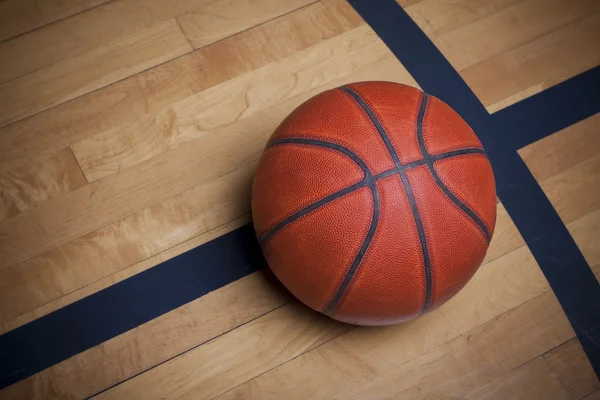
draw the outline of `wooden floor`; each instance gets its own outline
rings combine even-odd
[[[0,333],[8,332],[250,222],[249,191],[256,163],[268,136],[285,115],[307,98],[326,89],[357,80],[390,80],[417,86],[415,81],[365,22],[342,0],[1,0],[0,11]],[[0,391],[0,399],[82,398],[102,392],[97,398],[142,399],[306,399],[311,398],[486,399],[600,399],[600,384],[547,282],[504,208],[499,202],[497,229],[483,267],[465,289],[445,306],[413,322],[387,328],[353,328],[312,313],[268,284],[259,271]],[[398,0],[456,68],[491,113],[600,64],[600,0]],[[519,151],[568,228],[598,278],[600,274],[600,120],[600,113]]]

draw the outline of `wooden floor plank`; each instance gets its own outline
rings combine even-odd
[[[461,75],[490,112],[494,112],[574,76],[600,64],[600,13],[595,13],[532,41],[476,64],[461,71]]]
[[[369,363],[382,372],[391,365],[397,365],[453,338],[548,290],[547,284],[528,250],[524,247],[485,266],[456,298],[439,310],[416,321],[401,326],[382,328],[360,328],[343,338],[339,338],[340,355],[344,357],[349,352],[369,356]],[[257,321],[257,325],[233,331],[214,341],[207,350],[203,346],[154,369],[149,373],[138,376],[106,393],[107,398],[141,398],[148,399],[171,398],[209,398],[221,391],[232,388],[243,382],[239,377],[251,366],[254,371],[252,376],[244,375],[247,380],[273,368],[282,362],[277,356],[257,357],[251,363],[245,346],[231,346],[230,343],[241,341],[245,338],[256,337],[261,341],[253,345],[262,348],[278,341],[278,321],[266,320],[264,326]],[[216,349],[227,350],[227,357],[218,357],[218,369],[213,371],[200,361],[215,353]],[[328,369],[315,366],[320,373],[327,375]],[[343,390],[338,395],[343,398]]]
[[[405,9],[411,17],[428,36],[432,38],[459,28],[505,9],[523,0],[454,0],[450,1],[446,0],[424,0]]]
[[[61,297],[55,295],[48,298],[47,302],[27,312],[5,322],[0,325],[0,334],[7,332],[90,295],[157,265],[229,232],[251,222],[251,215],[247,214],[181,243],[164,251],[151,256],[95,282],[90,281],[86,284],[79,283],[80,288]],[[37,285],[35,284],[21,287],[22,291],[28,293],[25,297],[37,298],[27,292]],[[114,250],[118,252],[118,247]],[[24,300],[30,304],[29,300]]]
[[[18,214],[42,202],[59,194],[75,190],[87,184],[86,180],[70,148],[66,148],[59,151],[55,156],[45,159],[34,159],[18,168],[6,171],[0,171],[0,221]]]
[[[364,31],[352,32],[309,50],[309,54],[298,53],[295,57],[298,62],[292,64],[295,71],[302,69],[306,71],[306,78],[299,79],[295,97],[277,104],[279,98],[288,94],[290,83],[296,78],[283,74],[281,87],[276,85],[268,98],[255,97],[257,108],[262,104],[269,106],[257,113],[233,123],[229,116],[225,121],[213,120],[219,127],[213,126],[209,134],[194,135],[199,129],[189,125],[185,137],[193,140],[164,153],[98,181],[70,193],[49,200],[36,208],[0,223],[0,232],[5,233],[6,238],[0,250],[6,268],[67,242],[137,210],[162,201],[197,185],[228,173],[241,167],[250,168],[260,155],[266,139],[284,117],[294,108],[309,97],[325,89],[356,80],[378,76],[409,83],[412,79],[392,57],[373,33],[366,35]],[[357,36],[357,41],[348,41],[349,48],[332,46],[350,37]],[[237,95],[248,95],[247,88],[241,85]],[[322,50],[336,48],[336,58]],[[323,57],[323,59],[306,57],[307,55]],[[311,69],[304,63],[314,63]],[[150,170],[154,171],[150,177],[146,172]],[[172,131],[163,127],[167,133]]]
[[[540,182],[540,185],[552,203],[564,222],[567,224],[599,208],[600,208],[600,153],[599,155],[585,162],[570,168],[544,181]],[[578,196],[572,196],[571,193],[578,193]]]
[[[171,19],[89,51],[56,63],[0,85],[0,126],[11,123],[90,92],[192,51],[192,49],[175,20]]]
[[[141,116],[150,115],[168,107],[172,103],[275,61],[292,55],[297,52],[343,33],[364,23],[347,3],[342,8],[339,1],[324,0],[315,4],[202,49],[113,85],[4,128],[0,128],[0,165],[16,163],[29,156],[35,157],[48,152],[55,152],[76,142],[92,136],[97,133],[134,123]],[[301,36],[294,33],[305,28]]]
[[[208,232],[249,213],[250,191],[253,167],[238,169],[213,181],[198,185],[178,195],[152,205],[95,231],[77,238],[12,267],[0,271],[0,322],[4,322],[121,271],[185,241]]]
[[[167,398],[190,399],[210,399],[239,384],[243,383],[352,329],[352,326],[336,322],[297,303],[293,302],[278,309],[237,329],[130,380],[96,397],[98,399],[162,399]]]
[[[216,164],[212,164],[211,177],[174,197],[172,192],[164,191],[162,200],[156,192],[148,194],[151,205],[124,218],[83,236],[74,235],[75,239],[5,270],[0,272],[0,284],[3,288],[0,292],[3,300],[0,309],[3,320],[12,318],[122,269],[151,255],[245,214],[250,211],[250,187],[252,176],[262,145],[257,141],[251,144],[239,143],[246,150],[251,150],[255,147],[253,156],[244,161],[243,165],[230,172],[216,170]],[[80,218],[65,225],[66,233],[82,227],[84,220]],[[124,197],[122,205],[114,210],[119,213],[128,212],[124,207],[136,196]],[[106,199],[98,198],[98,206],[104,206],[107,200],[119,191],[108,190]],[[98,221],[98,217],[110,215],[104,207],[101,215],[88,214],[97,220],[94,225],[103,226],[103,221]],[[72,192],[73,207],[82,202],[77,192]],[[35,213],[23,217],[23,221],[40,222],[32,219]],[[101,190],[96,187],[94,195],[89,192],[89,196],[102,196]],[[82,211],[87,213],[92,205],[80,205]],[[5,221],[13,226],[19,226],[15,221],[18,217]],[[264,136],[263,142],[270,133],[270,129],[260,134]],[[241,130],[239,135],[247,135],[250,130]],[[374,68],[364,72],[375,73],[380,69]],[[45,244],[50,239],[40,238],[40,243]],[[65,199],[56,199],[57,204],[62,204]],[[259,116],[257,121],[265,121],[265,117]],[[33,250],[30,245],[23,245],[26,249]],[[74,208],[68,211],[73,216]],[[51,200],[44,204],[50,206]]]
[[[0,398],[7,399],[84,398],[94,394],[230,330],[240,325],[248,322],[286,303],[289,300],[264,279],[261,272],[257,272],[189,303],[138,327],[19,382],[0,391]]]
[[[46,0],[41,2],[36,0],[3,0],[0,4],[0,41],[3,41],[65,18],[110,1],[111,0],[72,0],[68,1],[60,0]]]
[[[329,80],[350,74],[362,65],[371,65],[389,57],[389,51],[369,27],[365,26],[321,43],[275,64],[270,64],[173,104],[161,112],[149,115],[125,127],[116,127],[73,145],[73,150],[88,180],[92,182],[174,149],[183,144],[192,145],[204,136],[214,135],[216,131],[235,125],[240,126],[258,113],[269,110],[269,119],[276,111],[276,106],[298,97],[307,98],[304,94],[323,87]],[[299,102],[295,101],[293,107],[287,108],[277,121],[282,120]],[[398,69],[403,70],[399,63]]]
[[[235,7],[231,7],[230,0],[219,0],[208,2],[200,0],[121,0],[110,2],[74,16],[0,44],[0,59],[11,59],[10,63],[0,64],[0,83],[22,76],[66,59],[79,55],[110,42],[129,36],[140,30],[153,26],[186,13],[191,13],[208,5],[214,10],[219,10],[225,18],[236,12],[237,7],[244,5],[253,10],[264,6],[265,1],[243,0],[237,3]],[[243,21],[237,20],[241,24],[238,29],[232,25],[227,28],[227,32],[238,32],[249,27]],[[312,0],[299,0],[290,4],[295,8],[298,3],[307,4]],[[293,8],[284,11],[293,11]]]
[[[316,2],[318,0],[257,0],[250,2],[242,2],[232,5],[230,0],[208,2],[192,12],[184,13],[176,18],[193,47],[197,49],[232,35],[236,33],[273,19],[289,12]]]
[[[507,374],[487,384],[480,388],[474,390],[461,397],[461,399],[470,400],[503,400],[507,399],[516,400],[569,400],[569,396],[551,370],[543,357],[538,357],[533,360],[526,363],[516,368]]]
[[[548,352],[544,356],[552,372],[558,378],[563,388],[568,392],[570,400],[578,400],[599,390],[600,390],[600,383],[577,338],[574,338],[566,343]]]
[[[555,297],[551,292],[546,292],[487,323],[483,324],[436,348],[429,347],[427,353],[415,354],[412,348],[419,346],[415,337],[409,346],[394,346],[388,341],[395,340],[398,344],[402,343],[402,336],[398,334],[392,336],[392,328],[387,333],[392,337],[385,341],[374,331],[368,332],[361,330],[353,331],[246,383],[224,394],[216,399],[252,398],[269,399],[310,397],[315,399],[336,397],[365,399],[378,398],[445,399],[458,396],[503,375],[523,363],[572,338],[574,334]],[[404,329],[409,330],[410,326],[404,325]]]
[[[461,70],[520,46],[600,10],[600,3],[594,0],[524,0],[502,10],[434,38],[434,42],[456,69]]]
[[[552,177],[567,169],[571,168],[600,154],[600,137],[597,133],[600,129],[600,114],[597,114],[525,147],[518,151],[532,173],[538,181],[543,181]]]

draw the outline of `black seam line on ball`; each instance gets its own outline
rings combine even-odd
[[[404,171],[400,171],[400,176],[410,204],[414,219],[416,224],[422,251],[424,264],[426,287],[426,296],[422,311],[423,314],[428,310],[431,300],[432,287],[431,266],[427,242],[420,214],[410,185],[407,177]]]
[[[433,156],[429,159],[435,161],[455,157],[463,155],[474,154],[480,154],[485,155],[484,149],[479,148],[466,148],[457,150]],[[383,172],[372,177],[376,181],[400,172],[400,170],[406,170],[420,166],[426,164],[429,160],[425,159],[421,159],[404,165],[399,168],[393,168],[389,170]]]
[[[433,163],[438,160],[431,157],[427,151],[424,141],[423,128],[423,123],[424,117],[428,103],[428,95],[424,94],[419,112],[417,124],[417,134],[420,148],[429,170],[436,183],[442,190],[447,197],[453,202],[476,223],[479,228],[483,233],[488,244],[492,238],[488,229],[481,219],[465,204],[452,193],[449,189],[442,181],[434,167]]]
[[[296,144],[311,145],[328,148],[335,150],[344,154],[353,160],[362,170],[365,175],[365,179],[372,175],[370,171],[362,159],[346,147],[331,142],[313,139],[297,138],[289,138],[285,139],[280,139],[273,142],[266,147],[268,148],[279,145],[288,144]]]
[[[397,173],[401,170],[396,167],[372,177],[371,173],[361,159],[348,149],[333,143],[315,140],[298,138],[291,138],[276,141],[270,144],[267,149],[276,145],[289,144],[299,144],[314,145],[329,148],[340,151],[354,160],[361,168],[365,174],[365,178],[360,182],[339,191],[306,207],[294,214],[288,217],[265,233],[260,240],[261,242],[265,241],[282,228],[308,213],[338,198],[350,193],[363,187],[368,186],[373,182]],[[443,159],[466,154],[479,153],[483,153],[483,150],[478,148],[467,148],[459,150],[453,151],[432,157],[436,159]],[[409,169],[426,163],[426,160],[422,159],[405,165],[401,169]]]
[[[329,142],[311,139],[295,138],[277,140],[270,144],[267,148],[279,145],[290,144],[295,144],[310,145],[328,148],[341,152],[349,157],[358,164],[364,173],[364,177],[362,181],[345,188],[326,197],[306,207],[286,218],[266,232],[260,239],[260,243],[267,240],[284,227],[305,215],[326,204],[343,196],[368,185],[372,180],[372,174],[363,161],[350,150],[342,146]]]
[[[344,294],[347,288],[355,274],[371,242],[376,230],[379,220],[379,195],[374,182],[368,185],[371,190],[373,198],[373,215],[370,227],[367,235],[363,242],[361,247],[351,266],[338,290],[326,309],[325,309],[324,313],[328,315],[332,314],[335,308]]]
[[[411,205],[414,220],[417,226],[424,262],[424,267],[426,278],[426,297],[422,311],[422,313],[426,312],[429,306],[431,295],[432,284],[430,262],[426,239],[421,219],[412,190],[396,151],[392,145],[387,134],[375,114],[358,94],[348,87],[339,88],[352,96],[365,111],[377,129],[383,140],[397,168],[403,184],[408,199]]]
[[[355,100],[366,113],[376,128],[384,142],[387,148],[389,153],[393,160],[397,168],[400,169],[402,166],[390,140],[383,127],[377,118],[374,113],[362,98],[354,91],[348,87],[340,87],[340,89],[348,94],[355,99]]]

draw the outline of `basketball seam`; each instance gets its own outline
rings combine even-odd
[[[325,314],[330,315],[333,311],[345,292],[361,262],[372,240],[379,222],[379,195],[375,183],[368,185],[371,190],[373,198],[373,215],[369,230],[365,239],[362,244],[358,254],[356,256],[341,285],[327,307],[324,311]]]
[[[343,146],[334,143],[312,139],[294,138],[288,138],[275,141],[268,145],[267,148],[279,145],[290,144],[297,144],[310,145],[332,149],[342,153],[350,158],[360,167],[364,174],[364,178],[359,182],[338,191],[324,198],[305,207],[293,214],[289,216],[271,228],[260,238],[260,242],[266,241],[277,232],[294,221],[322,206],[334,200],[363,187],[368,185],[372,177],[372,174],[364,162],[351,151]]]
[[[403,167],[395,150],[385,130],[375,114],[364,100],[355,91],[348,87],[342,87],[339,89],[352,97],[366,113],[375,126],[386,146],[390,155],[394,161],[410,204],[414,219],[416,224],[422,251],[424,264],[426,284],[426,292],[425,301],[422,309],[422,313],[426,312],[429,306],[431,295],[431,287],[432,283],[431,274],[430,262],[426,238],[420,215],[415,201],[414,196]],[[336,304],[330,305],[328,308],[334,308]],[[334,299],[342,297],[336,295]]]
[[[340,190],[315,202],[288,216],[271,228],[259,238],[259,242],[263,243],[279,231],[300,218],[328,203],[361,188],[368,186],[377,181],[386,177],[400,172],[399,168],[393,168],[377,175],[371,176],[364,175],[368,177],[357,183]],[[329,144],[328,148],[334,149],[333,146],[341,148],[347,151],[347,155],[352,154],[351,158],[356,161],[359,166],[364,162],[357,156],[348,149],[340,145],[330,142],[311,139],[299,138],[279,139],[266,147],[269,148],[277,145],[292,144],[316,145],[322,147],[322,144]],[[473,154],[480,154],[484,151],[479,148],[465,148],[433,156],[437,159],[444,159]],[[402,169],[407,170],[425,164],[426,160],[422,159],[417,161],[412,162],[403,166]],[[365,164],[365,171],[370,172]]]
[[[438,159],[434,159],[428,152],[425,145],[423,131],[423,122],[428,103],[429,96],[424,92],[419,112],[417,123],[417,133],[419,145],[427,166],[436,183],[447,197],[469,217],[473,220],[484,235],[488,245],[491,239],[491,235],[487,227],[479,217],[470,208],[454,195],[446,185],[442,181],[434,167],[434,163]],[[486,154],[482,151],[484,155]]]

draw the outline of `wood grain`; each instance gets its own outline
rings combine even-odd
[[[570,399],[569,395],[563,388],[543,357],[538,357],[533,360],[526,363],[516,368],[505,375],[487,384],[482,387],[472,391],[461,397],[461,399],[494,400],[502,400],[506,399],[517,400],[543,399],[546,400],[566,400]]]
[[[461,71],[461,75],[485,106],[489,106],[488,111],[493,112],[512,104],[596,66],[600,63],[600,13],[594,13],[548,34],[478,63]]]
[[[249,213],[251,179],[254,168],[250,167],[238,169],[215,180],[198,185],[178,195],[152,205],[92,232],[84,235],[15,266],[0,271],[0,322],[4,322],[107,277],[194,237],[205,233]],[[75,219],[74,224],[80,223]]]
[[[351,325],[338,323],[295,302],[282,307],[214,340],[109,390],[96,397],[98,399],[159,399],[172,398],[183,399],[212,398],[235,386],[266,372],[352,329]]]
[[[365,45],[372,46],[372,54],[353,49],[353,42],[348,41],[349,56],[344,55],[344,47],[336,47],[336,57],[329,58],[331,46],[335,41],[321,44],[311,55],[325,57],[323,64],[319,64],[318,59],[309,60],[316,63],[313,68],[306,69],[306,78],[301,77],[294,84],[294,76],[284,75],[280,86],[273,86],[274,90],[268,98],[255,97],[257,105],[270,103],[268,109],[232,124],[211,128],[210,134],[205,133],[197,135],[198,129],[191,125],[186,135],[195,139],[128,169],[86,186],[78,190],[50,200],[35,209],[0,223],[0,232],[6,235],[0,254],[5,260],[4,269],[76,238],[139,209],[163,201],[188,189],[242,167],[249,168],[257,160],[268,136],[285,116],[302,101],[322,90],[356,80],[377,76],[410,83],[411,79],[403,68],[385,52],[384,46],[372,33],[362,38],[362,32],[351,32],[347,35],[356,34],[359,38],[354,45],[360,47]],[[282,96],[293,90],[299,94],[289,100],[277,103]],[[217,119],[216,124],[224,123]]]
[[[546,281],[526,248],[522,248],[489,264],[480,270],[463,292],[441,309],[409,324],[386,328],[360,328],[338,339],[345,350],[340,351],[340,356],[345,358],[348,352],[368,355],[370,364],[382,372],[392,365],[399,364],[465,332],[540,294],[548,289]],[[108,398],[192,398],[196,396],[206,398],[242,383],[241,374],[248,380],[277,366],[282,361],[272,356],[260,356],[250,361],[246,346],[233,346],[229,344],[244,338],[257,337],[258,342],[253,342],[255,347],[260,349],[270,346],[279,340],[279,322],[271,319],[262,322],[262,318],[244,328],[243,332],[233,331],[213,341],[208,349],[203,346],[116,387],[107,393]],[[196,367],[204,364],[200,361],[215,353],[217,349],[226,349],[227,356],[212,356],[219,365],[216,371]],[[317,369],[326,377],[332,370],[317,364]],[[250,376],[249,367],[255,371]]]
[[[86,180],[70,148],[64,148],[50,158],[42,159],[35,159],[21,165],[21,167],[6,171],[0,171],[0,221],[18,214],[44,201],[57,195],[75,190],[87,184]]]
[[[171,19],[110,43],[95,48],[89,51],[56,63],[0,85],[0,126],[8,124],[85,94],[192,51],[192,49],[175,20]]]
[[[578,400],[588,395],[600,390],[600,383],[577,338],[574,338],[566,343],[546,353],[544,357],[553,373],[558,379],[563,387],[568,393],[570,399]]]
[[[11,63],[0,64],[0,82],[4,82],[27,74],[65,59],[74,57],[110,42],[128,37],[138,31],[155,25],[185,13],[193,13],[196,8],[208,5],[218,10],[226,17],[231,13],[235,13],[239,6],[254,9],[253,5],[260,7],[265,3],[252,0],[243,0],[236,3],[236,7],[231,7],[231,0],[200,1],[196,0],[122,0],[110,2],[56,23],[31,32],[0,44],[0,59],[10,59]],[[238,32],[249,27],[238,19],[242,24],[238,30],[233,25],[228,28],[227,32]]]
[[[261,273],[257,272],[178,308],[153,320],[66,360],[0,391],[2,399],[84,398],[94,394],[228,331],[252,320],[286,303],[288,299],[265,280]]]
[[[571,168],[600,154],[600,137],[597,133],[600,129],[600,114],[596,114],[565,129],[544,138],[523,148],[518,151],[532,173],[538,181],[543,181],[552,177],[567,169]]]
[[[339,1],[325,0],[217,43],[115,84],[6,127],[0,129],[0,158],[2,165],[18,163],[25,157],[37,157],[48,152],[55,152],[76,142],[92,136],[97,133],[134,123],[141,116],[150,115],[166,108],[173,103],[240,75],[281,59],[363,24],[360,18],[347,3],[340,7]],[[294,34],[303,29],[303,35]]]
[[[183,144],[191,146],[204,136],[215,135],[217,131],[243,125],[257,114],[269,110],[269,120],[276,114],[275,125],[270,126],[269,132],[294,108],[307,98],[306,93],[314,94],[316,89],[323,90],[328,82],[353,74],[356,70],[388,58],[389,50],[366,25],[347,33],[320,43],[283,60],[265,66],[172,104],[163,111],[138,119],[136,123],[102,132],[95,136],[73,145],[73,150],[87,178],[91,182],[172,150]],[[412,79],[407,72],[398,75],[399,80],[411,83]],[[278,104],[291,104],[280,113]],[[397,70],[404,71],[399,63]]]
[[[43,1],[31,0],[3,0],[0,4],[0,41],[2,41],[65,18],[99,5],[111,0],[72,0],[68,1],[60,0],[47,0]]]
[[[546,180],[539,183],[565,224],[569,223],[599,208],[600,208],[600,154],[589,160],[568,169]],[[572,193],[577,193],[577,196],[573,196]]]
[[[236,33],[260,24],[302,7],[316,2],[316,0],[256,0],[241,2],[229,0],[214,0],[203,4],[192,12],[185,13],[178,16],[177,20],[193,47],[197,49],[232,35]]]
[[[393,332],[393,328],[377,330],[356,330],[331,341],[222,395],[217,399],[252,398],[270,399],[287,398],[330,398],[334,396],[346,398],[401,398],[428,399],[456,397],[491,381],[527,361],[572,338],[574,334],[556,299],[551,292],[546,292],[493,320],[471,329],[437,348],[429,347],[427,352],[416,354],[413,349],[424,339],[413,338],[411,342],[403,343],[403,335]],[[405,335],[416,323],[403,326]],[[381,337],[386,332],[388,337],[386,341]],[[429,315],[439,317],[439,313],[435,312]],[[398,345],[391,344],[393,339]]]
[[[110,286],[126,279],[194,248],[244,225],[251,221],[249,213],[222,225],[203,234],[194,237],[164,251],[154,255],[93,283],[89,283],[76,290],[54,300],[48,302],[34,309],[5,322],[0,325],[0,335],[52,312]]]
[[[432,38],[467,25],[480,19],[494,14],[511,6],[523,0],[423,0],[417,4],[406,8],[406,11],[411,17],[428,36]]]
[[[433,38],[434,42],[457,70],[462,70],[497,55],[501,54],[547,34],[568,24],[583,18],[600,10],[600,3],[594,0],[524,0],[502,10],[446,33]]]

